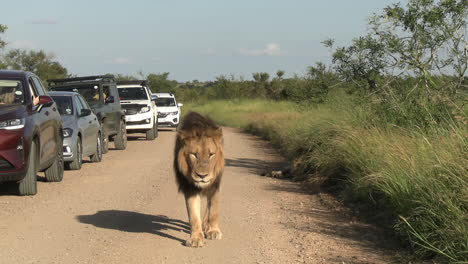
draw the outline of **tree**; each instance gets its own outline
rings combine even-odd
[[[385,47],[381,42],[381,41],[369,35],[354,39],[351,46],[345,47],[340,47],[335,50],[332,55],[332,61],[334,64],[334,68],[338,74],[342,77],[344,81],[353,82],[360,88],[364,87],[369,90],[377,90],[377,82],[388,65],[385,54]],[[333,48],[334,40],[324,40],[323,44],[329,48]],[[319,64],[317,70],[323,70]],[[311,72],[312,66],[308,73],[313,73],[317,71]]]
[[[138,78],[132,75],[120,74],[115,74],[114,76],[116,81],[120,81],[133,80],[138,80]]]
[[[5,47],[7,43],[5,41],[4,42],[0,36],[0,51]],[[6,31],[7,27],[4,25],[0,24],[0,34],[2,34]],[[6,66],[3,62],[2,64],[1,56],[0,59],[0,69],[6,68]]]
[[[263,97],[265,97],[270,89],[269,79],[270,77],[268,73],[264,72],[256,72],[258,73],[253,73],[252,76],[255,82],[254,83],[255,91],[254,91],[256,96]]]
[[[404,8],[400,3],[385,7],[383,14],[374,16],[371,20],[372,32],[386,48],[387,56],[393,59],[396,67],[415,75],[422,77],[427,88],[434,83],[431,76],[436,70],[440,73],[453,72],[457,73],[458,83],[462,84],[467,68],[468,58],[466,41],[468,8],[466,0],[410,0]]]
[[[7,27],[7,26],[0,24],[0,34],[2,34],[6,31]],[[2,49],[6,46],[6,42],[4,41],[0,38],[0,49]]]
[[[48,54],[41,50],[39,51],[29,51],[17,49],[14,49],[7,52],[3,57],[4,63],[8,69],[20,70],[29,71],[35,73],[38,77],[42,79],[44,83],[49,79],[68,77],[69,75],[67,69],[58,62],[54,60],[55,56],[52,54]]]
[[[169,80],[169,72],[165,72],[161,74],[161,73],[155,74],[157,73],[152,73],[147,76],[148,83],[150,88],[153,93],[160,92],[172,92],[174,93],[176,88],[178,84],[177,81],[171,80]]]

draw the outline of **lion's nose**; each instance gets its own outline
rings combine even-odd
[[[208,173],[202,173],[196,172],[197,176],[203,179],[204,178],[208,176]]]

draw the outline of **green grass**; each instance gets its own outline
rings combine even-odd
[[[290,102],[255,100],[214,101],[200,105],[192,104],[186,105],[185,110],[197,111],[208,115],[220,124],[240,128],[268,139],[293,162],[293,173],[297,179],[303,179],[305,183],[318,182],[333,186],[340,191],[340,196],[347,200],[371,206],[391,219],[393,231],[414,246],[415,253],[423,257],[432,257],[454,263],[468,261],[468,151],[467,126],[461,123],[453,123],[449,125],[435,125],[428,129],[408,128],[379,124],[367,104],[361,103],[355,98],[343,96],[330,96],[326,103],[315,106],[300,105]]]

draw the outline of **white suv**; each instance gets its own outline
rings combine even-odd
[[[151,96],[151,93],[146,85],[146,81],[138,81],[121,81],[117,82],[117,87],[119,95],[121,106],[125,114],[126,125],[127,133],[146,133],[146,140],[153,140],[158,136],[157,107]]]
[[[161,126],[166,126],[173,127],[177,128],[179,124],[180,118],[181,107],[184,106],[180,103],[177,103],[175,97],[172,93],[154,93],[152,97],[156,99],[156,104],[158,108],[158,124]]]

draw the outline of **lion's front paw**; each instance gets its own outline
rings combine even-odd
[[[206,234],[206,238],[212,240],[221,240],[222,238],[222,232],[218,229],[213,229],[208,231],[204,234]]]
[[[199,234],[192,234],[190,238],[191,239],[186,240],[185,245],[189,247],[194,247],[198,248],[199,247],[203,247],[204,245],[204,238],[202,233],[197,233]]]

